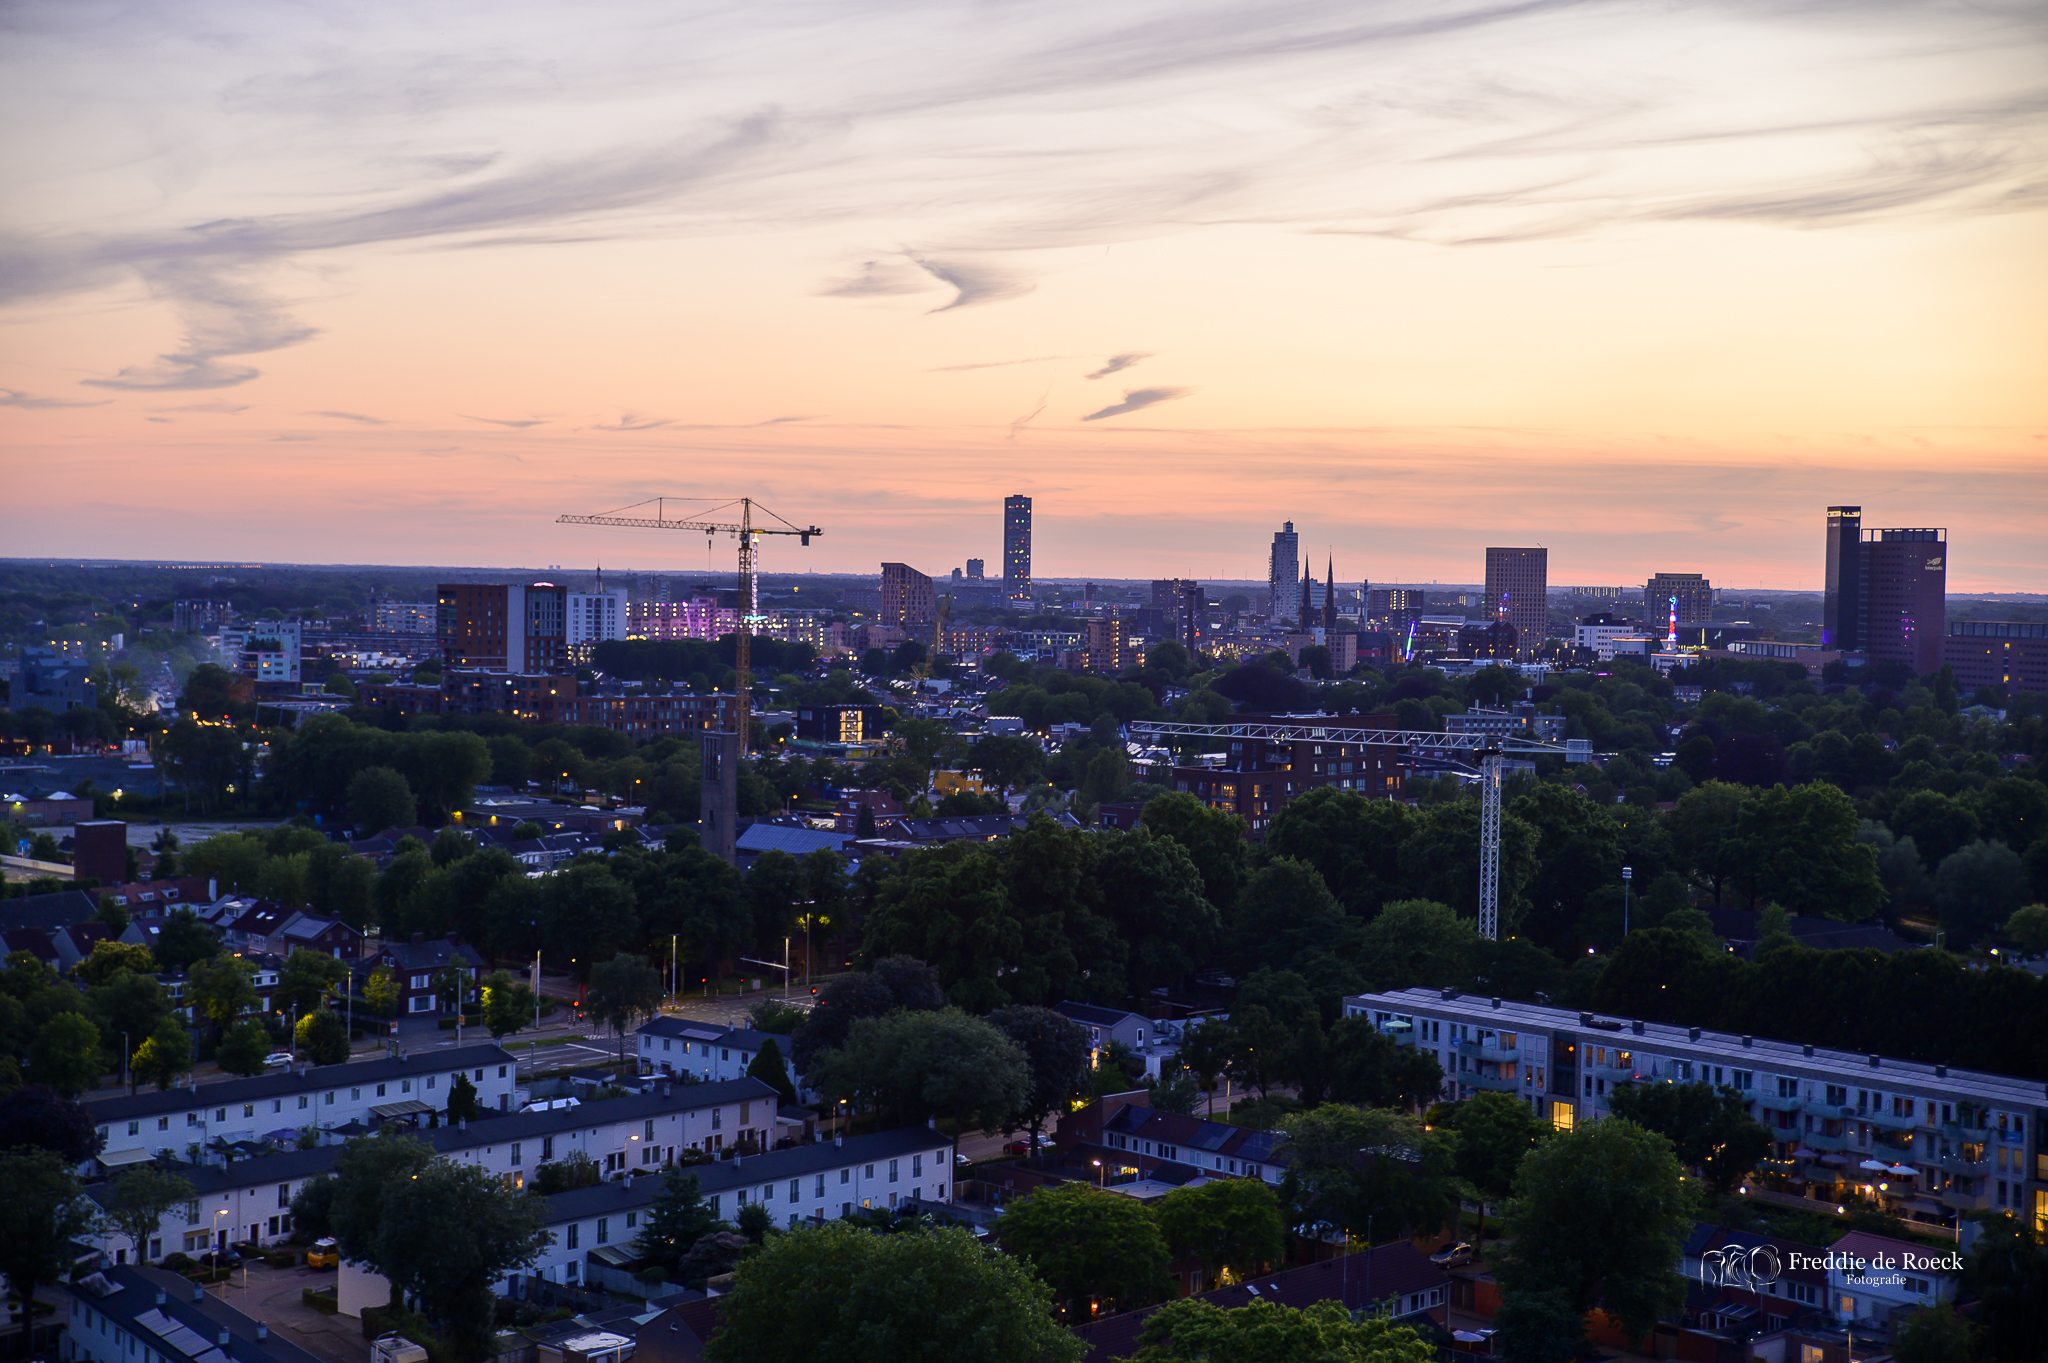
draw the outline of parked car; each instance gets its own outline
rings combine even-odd
[[[198,1256],[197,1262],[204,1268],[209,1269],[233,1268],[241,1265],[242,1255],[230,1247],[224,1250],[219,1249],[207,1251]]]
[[[1023,1156],[1032,1153],[1034,1141],[1027,1136],[1008,1142],[1004,1147],[1004,1154]],[[1047,1149],[1051,1144],[1050,1139],[1040,1134],[1035,1141],[1036,1148]]]
[[[322,1269],[337,1267],[339,1260],[337,1240],[333,1237],[325,1237],[316,1241],[307,1253],[306,1263],[309,1268]]]
[[[1435,1253],[1430,1256],[1431,1262],[1441,1267],[1454,1267],[1469,1264],[1477,1257],[1474,1246],[1469,1243],[1459,1242]]]
[[[266,1056],[265,1063],[267,1067],[288,1067],[294,1063],[294,1055],[288,1051],[277,1051]]]

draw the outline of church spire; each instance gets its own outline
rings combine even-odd
[[[1322,625],[1327,632],[1334,632],[1337,628],[1337,605],[1335,596],[1333,552],[1326,560],[1325,600],[1322,616]]]

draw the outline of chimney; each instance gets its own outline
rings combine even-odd
[[[1804,1057],[1809,1058],[1813,1057],[1814,1053],[1814,1046],[1811,1044],[1806,1044],[1802,1046],[1802,1053]]]
[[[159,1306],[165,1305],[167,1301],[167,1295],[163,1290],[159,1289],[155,1294],[155,1303]]]
[[[843,1133],[834,1133],[834,1142],[835,1148],[843,1148],[844,1140]]]
[[[467,1120],[466,1116],[458,1119],[458,1129],[462,1131],[466,1132]]]
[[[1643,1035],[1645,1031],[1645,1023],[1641,1020],[1633,1020],[1631,1024],[1631,1029],[1634,1035]]]
[[[1492,997],[1491,1002],[1492,1008],[1496,1010],[1500,1009],[1502,1005],[1502,999],[1498,997]]]
[[[928,1129],[932,1129],[935,1130],[936,1117],[928,1117],[927,1122]]]
[[[196,1302],[204,1301],[206,1295],[204,1285],[195,1282],[193,1288],[193,1300]]]
[[[1946,1078],[1948,1073],[1948,1068],[1946,1064],[1938,1064],[1934,1067],[1936,1077]]]
[[[1868,1063],[1871,1068],[1879,1068],[1881,1064],[1881,1057],[1875,1054],[1868,1056]]]
[[[1746,1048],[1752,1046],[1753,1042],[1752,1036],[1744,1034],[1741,1038],[1741,1045]]]
[[[1701,1029],[1696,1026],[1688,1028],[1688,1034],[1689,1040],[1696,1042],[1700,1040],[1701,1034]]]
[[[259,1321],[256,1327],[256,1337],[259,1342],[267,1341],[269,1337],[269,1332],[267,1323]]]
[[[218,1332],[217,1339],[217,1344],[223,1348],[230,1346],[232,1339],[230,1331],[224,1328]]]

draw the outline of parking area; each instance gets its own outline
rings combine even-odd
[[[260,1260],[247,1262],[235,1271],[230,1280],[207,1288],[251,1318],[260,1321],[326,1363],[368,1363],[369,1347],[357,1318],[319,1313],[302,1300],[303,1289],[333,1285],[337,1277],[335,1270],[275,1269]]]

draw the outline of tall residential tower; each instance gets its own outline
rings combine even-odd
[[[1283,621],[1296,613],[1296,596],[1300,589],[1299,538],[1291,521],[1286,521],[1282,530],[1274,534],[1269,559],[1269,593],[1268,616],[1272,621]]]
[[[1003,522],[1003,566],[1006,597],[1013,601],[1029,601],[1032,595],[1031,550],[1032,526],[1032,498],[1021,495],[1013,495],[1005,499]]]
[[[1485,604],[1496,620],[1515,626],[1520,654],[1528,657],[1548,635],[1547,594],[1547,547],[1488,547],[1485,552]]]

